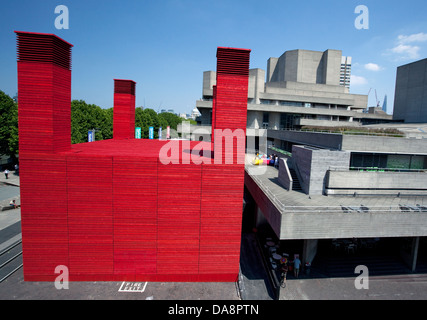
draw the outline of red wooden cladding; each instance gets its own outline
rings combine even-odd
[[[114,98],[114,139],[75,145],[70,145],[70,79],[71,45],[53,35],[18,32],[18,64],[19,112],[22,226],[24,277],[28,281],[53,281],[58,275],[54,273],[56,265],[68,266],[72,281],[236,281],[239,268],[244,169],[244,164],[215,163],[211,158],[198,158],[206,163],[191,162],[190,150],[211,145],[197,142],[166,141],[133,139],[135,122],[135,81],[115,79]],[[218,82],[215,91],[214,128],[245,130],[249,50],[218,48]],[[166,165],[160,155],[173,146],[179,149],[168,157],[174,163]],[[233,151],[234,158],[241,151]]]
[[[124,80],[114,79],[114,120],[113,137],[116,139],[131,139],[135,137],[135,82],[131,80]]]

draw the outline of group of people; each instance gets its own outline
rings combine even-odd
[[[300,269],[301,267],[301,261],[298,254],[296,254],[294,255],[294,259],[293,261],[289,261],[288,258],[284,257],[281,260],[282,267],[282,271],[287,272],[289,268],[287,267],[291,266],[293,270],[294,276],[296,278],[298,278]]]
[[[265,164],[273,166],[277,168],[279,163],[278,162],[279,159],[277,155],[276,154],[272,154],[268,156],[265,154],[263,154],[257,153],[255,158],[254,160],[254,164],[262,164],[267,163]]]

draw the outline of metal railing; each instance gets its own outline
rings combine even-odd
[[[351,131],[332,129],[334,128],[328,129],[283,129],[281,128],[276,131],[287,131],[300,132],[321,133],[335,134],[348,135],[359,135],[376,136],[397,137],[402,138],[406,137],[404,133],[382,133],[378,132],[362,131]]]
[[[389,168],[369,167],[355,167],[335,166],[330,166],[329,169],[331,171],[350,171],[371,172],[396,172],[423,173],[427,172],[427,169],[414,169],[394,168]]]

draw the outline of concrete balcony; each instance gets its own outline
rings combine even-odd
[[[256,202],[258,215],[264,217],[280,240],[300,239],[357,238],[382,237],[404,237],[427,236],[427,196],[401,196],[338,196],[314,195],[310,196],[294,190],[288,191],[280,184],[278,177],[278,170],[270,166],[254,166],[248,163],[245,170],[245,186]]]
[[[329,127],[360,127],[362,126],[360,122],[346,121],[337,121],[327,120],[307,119],[298,119],[295,124],[297,125],[304,126],[308,126]]]
[[[326,192],[328,195],[337,194],[378,194],[401,195],[427,195],[427,174],[425,171],[403,172],[389,172],[346,170],[329,170],[326,176]]]

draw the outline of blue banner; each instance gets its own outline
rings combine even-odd
[[[149,139],[154,139],[154,127],[149,127]]]
[[[88,133],[88,142],[92,142],[95,141],[95,131],[93,130],[89,130]]]
[[[135,132],[135,138],[137,139],[141,139],[141,129],[140,127],[136,127]]]

